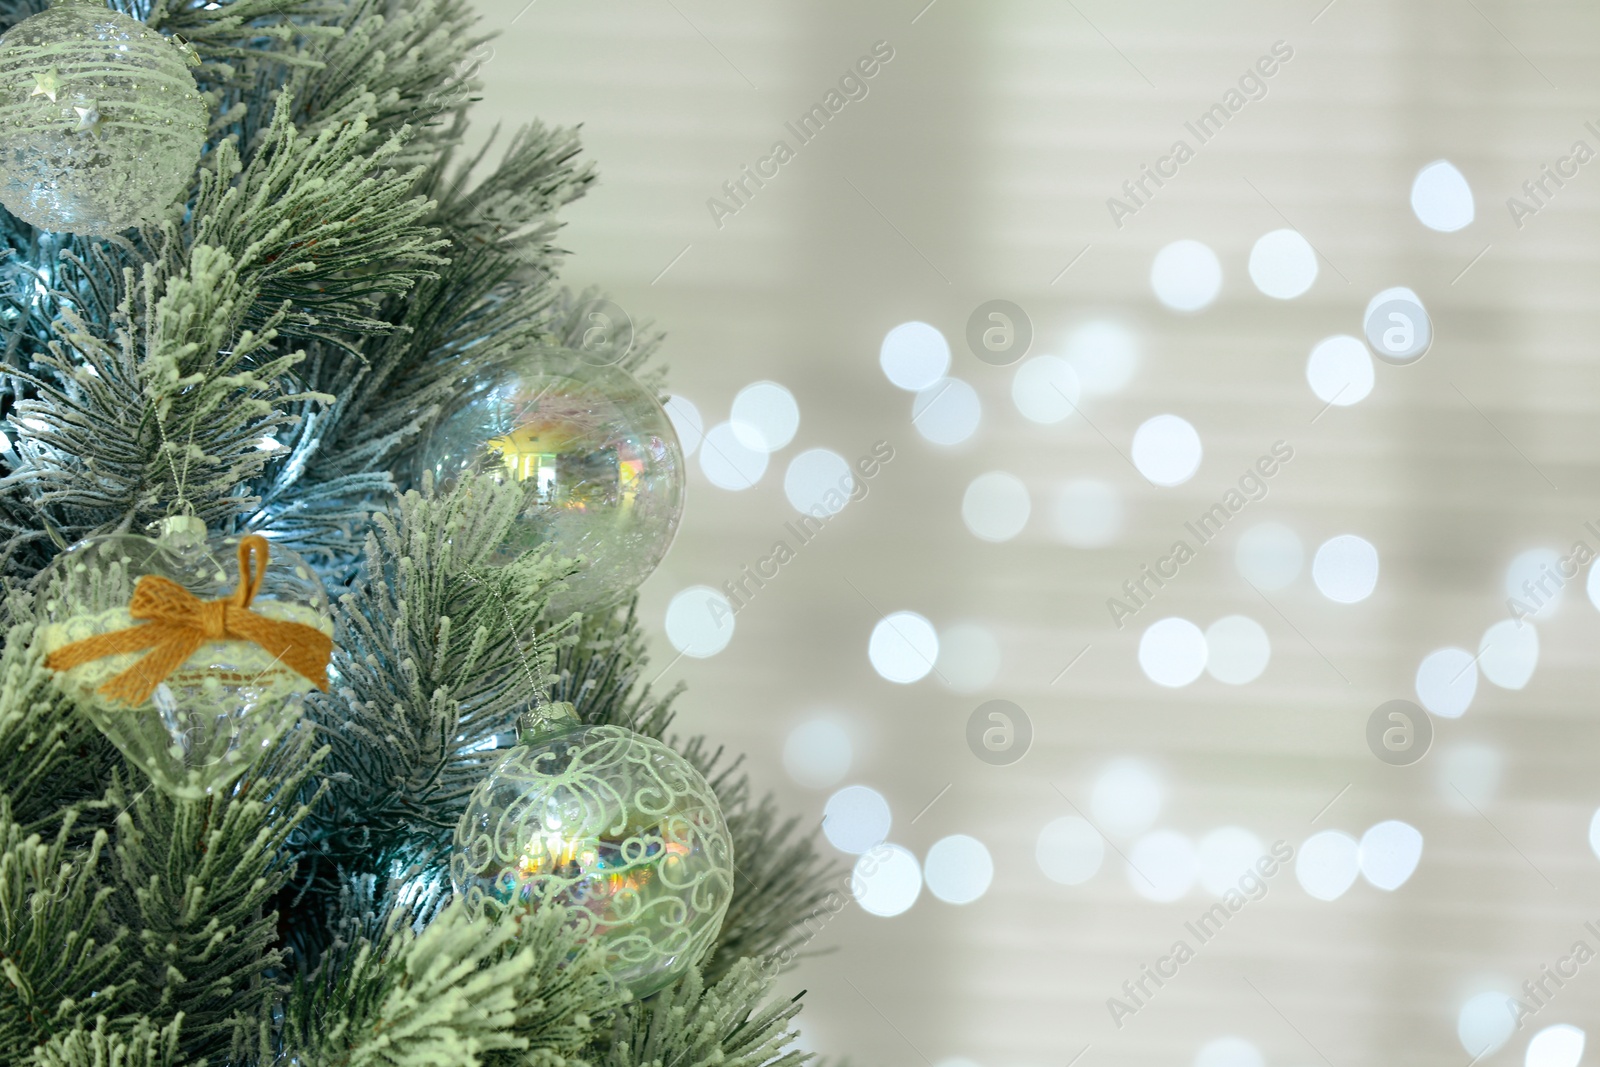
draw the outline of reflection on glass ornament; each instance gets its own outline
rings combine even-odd
[[[297,555],[256,535],[209,539],[199,519],[168,518],[158,538],[121,534],[89,539],[60,556],[40,578],[43,614],[35,640],[63,688],[75,697],[96,726],[159,787],[176,796],[193,800],[225,787],[296,721],[306,692],[325,687],[333,628],[327,598],[318,577]]]
[[[678,527],[684,500],[684,459],[676,433],[660,402],[628,373],[614,366],[594,366],[571,354],[551,353],[529,357],[507,380],[443,422],[422,446],[423,465],[446,491],[465,473],[480,473],[521,484],[523,496],[517,519],[494,561],[505,564],[534,548],[550,544],[560,556],[583,559],[583,569],[563,581],[550,598],[552,614],[609,608],[632,594],[664,558]]]
[[[470,908],[498,915],[562,907],[583,942],[603,949],[611,978],[641,997],[665,988],[703,958],[719,929],[733,892],[733,846],[715,793],[689,761],[662,742],[613,725],[583,727],[568,704],[550,704],[538,709],[522,743],[503,756],[474,791],[456,829],[450,867],[451,881]]]
[[[89,0],[57,0],[49,9],[26,19],[0,37],[0,200],[14,215],[42,229],[105,236],[157,218],[189,187],[206,137],[208,112],[188,67],[199,59],[190,47],[167,38],[137,20]]]

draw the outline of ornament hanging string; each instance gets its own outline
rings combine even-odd
[[[99,687],[100,694],[136,707],[148,700],[158,685],[208,641],[239,640],[257,644],[322,690],[327,691],[326,669],[332,652],[332,638],[310,625],[270,618],[249,609],[263,580],[270,553],[266,538],[249,534],[238,545],[239,584],[230,598],[202,601],[176,582],[153,574],[139,578],[129,605],[129,614],[141,624],[68,644],[52,652],[46,659],[46,667],[62,672],[107,656],[150,650],[146,655]]]

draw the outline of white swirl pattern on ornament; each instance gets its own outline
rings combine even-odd
[[[451,862],[451,880],[470,908],[499,910],[563,907],[581,939],[604,947],[609,974],[640,997],[666,986],[705,954],[718,930],[734,890],[732,844],[715,794],[692,764],[661,742],[612,725],[568,730],[511,750],[475,790],[457,827]]]

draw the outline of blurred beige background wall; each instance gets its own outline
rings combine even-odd
[[[1600,166],[1574,157],[1575,141],[1600,151],[1600,10],[1587,3],[1432,0],[715,3],[704,0],[481,0],[485,25],[501,34],[485,67],[481,122],[579,124],[602,181],[568,216],[569,283],[604,285],[633,319],[666,329],[672,391],[718,427],[748,385],[743,418],[694,452],[685,528],[642,598],[664,684],[688,682],[682,725],[722,740],[798,815],[846,843],[869,852],[858,902],[819,923],[815,956],[781,982],[784,995],[805,987],[804,1044],[863,1064],[1007,1067],[1573,1064],[1580,1036],[1600,1034],[1600,966],[1574,956],[1576,942],[1600,952],[1600,872],[1589,825],[1600,798],[1594,693],[1600,621],[1575,542],[1599,549],[1597,306]],[[1423,358],[1398,366],[1368,355],[1367,303],[1389,287],[1408,287],[1427,309],[1436,336]],[[806,545],[788,531],[823,474],[888,448],[893,453]],[[1373,710],[1395,698],[1431,707],[1432,745],[1385,761],[1366,736]],[[1032,325],[1029,350],[977,358],[966,337],[975,308],[1010,300]],[[1106,606],[1148,567],[1175,573],[1126,619]],[[1226,495],[1280,441],[1293,454],[1236,510]],[[694,588],[746,582],[731,626]],[[1012,701],[1032,728],[985,717],[969,746],[968,720],[988,700]],[[784,539],[796,550],[760,588],[741,576]],[[1256,882],[1239,880],[1279,840],[1295,857]],[[1185,526],[1221,501],[1229,518],[1207,544]],[[786,390],[799,414],[792,441],[783,438]],[[805,144],[789,126],[821,106]],[[1205,140],[1187,127],[1220,103]],[[1537,616],[1510,623],[1513,593]]]

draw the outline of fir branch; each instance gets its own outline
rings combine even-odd
[[[553,219],[555,212],[583,195],[596,178],[592,164],[576,164],[581,148],[576,128],[549,128],[536,121],[516,131],[497,164],[476,184],[468,185],[469,175],[480,172],[495,139],[493,133],[477,155],[454,166],[454,152],[442,153],[424,175],[423,188],[439,202],[434,218],[462,251],[473,255],[492,254],[513,259],[523,273],[518,282],[526,288],[543,288],[549,285],[564,253],[552,243],[559,226]]]
[[[666,338],[648,319],[635,323],[630,316],[622,323],[610,322],[619,307],[595,286],[576,294],[569,290],[561,290],[549,307],[548,328],[554,344],[571,350],[592,351],[597,341],[591,331],[604,330],[599,339],[600,344],[626,348],[616,365],[633,374],[648,389],[659,396],[666,393],[666,367],[653,363]]]
[[[349,7],[338,0],[225,0],[219,3],[194,3],[187,0],[132,0],[125,10],[161,32],[180,36],[195,48],[201,63],[195,74],[202,87],[246,87],[265,74],[280,82],[288,70],[318,68],[317,53],[341,35],[343,29],[334,23]]]
[[[124,930],[113,928],[106,904],[113,891],[97,882],[107,838],[105,831],[95,833],[86,848],[70,848],[74,818],[69,812],[52,842],[47,843],[38,835],[26,835],[12,819],[10,805],[0,798],[0,1049],[22,1050],[78,1025],[91,1005],[96,1011],[115,1010],[133,990],[123,965]]]
[[[754,803],[747,799],[748,780],[740,775],[738,791],[720,782],[719,793],[733,842],[735,861],[735,891],[712,952],[704,967],[708,982],[718,980],[745,958],[759,959],[770,976],[787,970],[831,916],[844,906],[840,888],[845,885],[838,868],[818,853],[813,833],[802,835],[800,818],[781,818],[776,800],[769,795]]]
[[[681,684],[659,698],[652,693],[648,684],[638,684],[648,663],[645,639],[638,621],[635,603],[630,603],[624,610],[584,615],[574,638],[557,649],[552,687],[553,699],[572,703],[585,725],[618,725],[661,740],[673,721],[672,702],[682,689]]]
[[[74,706],[56,684],[53,673],[43,666],[43,654],[33,646],[34,625],[25,622],[11,627],[0,650],[0,790],[10,803],[10,817],[27,833],[59,824],[65,809],[98,801],[111,769],[120,759],[108,742]],[[21,594],[13,594],[13,608],[20,607]]]
[[[34,1051],[33,1067],[179,1067],[204,1067],[205,1060],[185,1060],[180,1047],[182,1017],[180,1013],[169,1023],[161,1027],[146,1017],[138,1016],[126,1031],[114,1029],[105,1015],[97,1016],[92,1027],[81,1026],[54,1036]]]
[[[0,216],[0,234],[18,254],[0,266],[6,352],[0,406],[17,441],[0,484],[0,558],[11,572],[32,573],[68,542],[107,529],[130,529],[186,503],[215,526],[246,525],[315,549],[350,592],[340,600],[334,694],[311,699],[307,718],[234,789],[200,805],[127,790],[113,751],[61,698],[29,649],[29,597],[11,593],[3,614],[16,622],[0,652],[0,1014],[0,1048],[27,1050],[48,1067],[149,1067],[294,1058],[310,1067],[572,1064],[791,1067],[804,1059],[787,1048],[796,1002],[760,1008],[769,980],[809,935],[825,873],[813,845],[702,738],[670,741],[707,775],[726,813],[740,862],[735,896],[707,969],[644,1003],[620,1007],[591,953],[576,953],[555,911],[496,927],[445,904],[440,862],[464,801],[493,758],[480,744],[507,731],[545,673],[588,722],[615,722],[661,738],[673,724],[672,698],[640,684],[646,651],[632,611],[603,613],[576,628],[539,622],[547,588],[573,566],[542,554],[491,567],[517,506],[517,488],[470,480],[450,495],[407,494],[391,515],[367,516],[410,480],[417,441],[531,350],[582,347],[602,296],[556,291],[556,212],[588,188],[574,131],[532,126],[515,135],[499,164],[454,158],[487,49],[466,0],[113,0],[166,32],[182,32],[200,51],[199,83],[214,102],[214,146],[186,218],[106,241],[48,236]],[[630,322],[634,343],[621,362],[659,392],[658,333]],[[33,12],[38,0],[0,0],[0,23]],[[290,947],[274,946],[280,908]],[[97,862],[109,839],[116,862]]]
[[[245,324],[254,326],[278,316],[280,333],[328,337],[334,331],[380,333],[392,327],[372,314],[383,297],[405,292],[446,260],[438,252],[446,244],[421,222],[432,204],[412,194],[417,172],[402,173],[393,168],[404,142],[398,136],[373,146],[362,117],[311,136],[302,135],[291,122],[291,97],[280,96],[263,144],[244,165],[231,144],[218,146],[214,173],[202,172],[191,219],[182,233],[169,228],[165,233],[166,258],[181,246],[213,245],[232,254],[241,290],[251,293],[255,302]]]
[[[319,49],[320,68],[296,72],[286,88],[297,101],[295,117],[304,130],[312,133],[364,119],[373,142],[403,135],[404,146],[397,167],[432,165],[442,146],[458,141],[462,130],[453,120],[475,96],[477,68],[492,54],[487,37],[471,31],[478,18],[466,0],[353,0],[338,23],[342,36]]]
[[[441,198],[428,220],[451,240],[452,269],[420,282],[403,300],[389,301],[387,316],[399,328],[367,348],[362,366],[323,358],[307,365],[307,386],[341,397],[323,425],[324,446],[309,464],[309,478],[326,481],[368,471],[401,467],[402,481],[410,480],[402,454],[435,422],[464,406],[496,382],[522,353],[552,344],[549,309],[554,296],[547,271],[531,281],[517,273],[525,259],[552,268],[559,252],[548,242],[555,228],[549,216],[584,192],[593,174],[573,163],[578,149],[574,133],[533,125],[515,137],[505,157],[479,185],[463,190],[463,175],[442,188],[439,169],[426,176],[420,188]],[[487,217],[488,205],[500,205],[494,218]]]
[[[46,9],[49,5],[49,0],[0,0],[0,30],[4,30],[30,16]]]
[[[798,1034],[789,1027],[800,1008],[799,997],[762,1006],[770,991],[770,981],[751,960],[741,961],[721,980],[708,989],[698,972],[692,972],[670,989],[618,1013],[610,1043],[598,1047],[590,1054],[598,1067],[798,1067],[811,1057],[790,1047]]]
[[[444,908],[421,929],[402,911],[392,912],[375,936],[356,936],[337,956],[330,954],[315,971],[296,982],[285,1012],[284,1044],[310,1067],[428,1067],[445,1064],[481,1067],[536,1063],[558,1067],[593,1038],[593,1017],[614,1010],[621,1000],[603,969],[603,954],[581,951],[559,908],[500,921],[471,916],[459,900]]]
[[[107,797],[122,810],[115,823],[115,879],[123,890],[110,900],[115,917],[133,930],[138,959],[124,970],[133,980],[127,997],[133,1009],[159,1020],[185,1015],[181,1045],[187,1055],[234,1059],[248,1043],[255,1021],[264,1014],[275,992],[271,976],[283,967],[283,952],[268,947],[277,939],[278,918],[268,905],[292,875],[287,841],[309,809],[289,802],[324,754],[313,752],[310,731],[292,729],[278,749],[233,787],[200,801],[179,800],[150,787],[129,798],[123,785],[114,786]]]
[[[466,480],[446,497],[409,493],[399,501],[398,516],[376,515],[366,549],[369,572],[339,603],[339,638],[332,666],[339,680],[333,696],[313,701],[307,717],[330,747],[328,800],[309,824],[310,838],[335,863],[351,870],[384,870],[393,857],[442,850],[489,758],[472,749],[509,727],[532,696],[531,686],[554,636],[532,636],[546,586],[573,568],[535,552],[505,566],[490,566],[520,503],[520,486],[499,486],[486,477]]]
[[[61,545],[95,532],[150,523],[184,502],[211,525],[223,525],[255,501],[237,496],[237,487],[257,473],[266,460],[257,443],[288,420],[274,404],[299,398],[283,395],[282,383],[300,354],[269,355],[279,318],[269,318],[259,331],[234,332],[249,299],[231,256],[223,250],[203,245],[192,248],[185,271],[164,281],[155,267],[146,268],[138,300],[144,314],[136,326],[133,296],[125,298],[112,323],[115,341],[104,340],[91,323],[67,309],[57,327],[60,338],[40,360],[38,374],[18,375],[31,386],[32,396],[15,404],[13,472],[0,483],[0,494],[21,497],[45,520],[44,526],[12,526],[8,554],[29,549],[27,564],[38,565],[51,555],[47,537]]]

